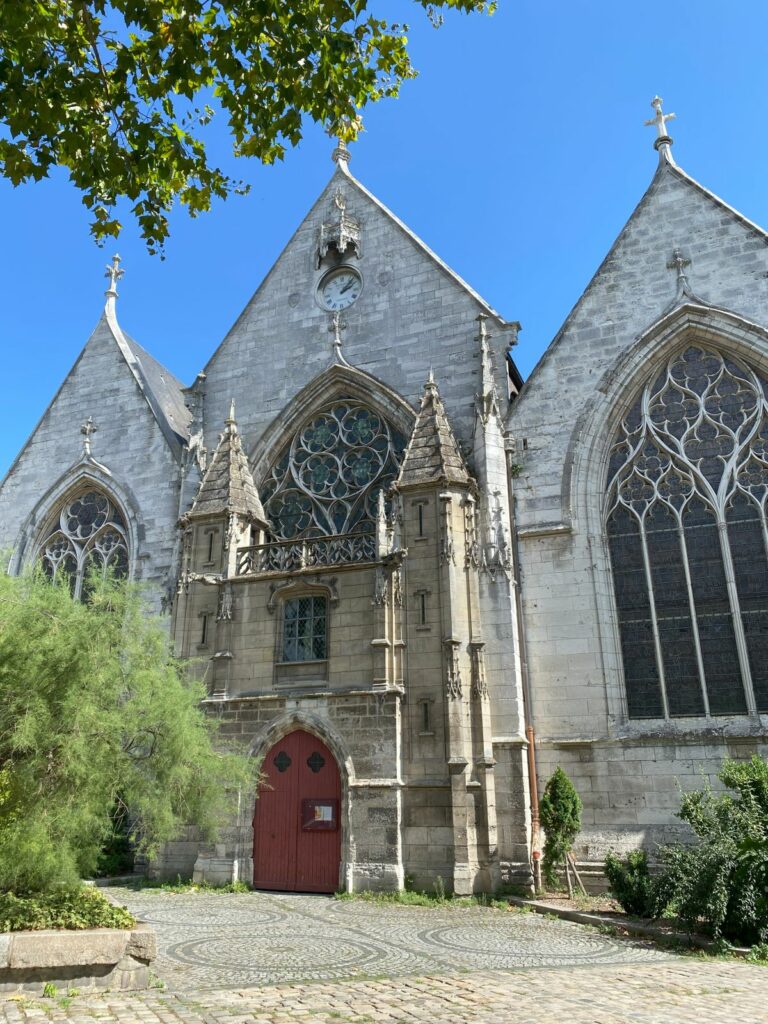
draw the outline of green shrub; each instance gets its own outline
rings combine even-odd
[[[768,763],[756,755],[749,761],[725,761],[718,776],[730,792],[716,796],[710,788],[684,795],[679,817],[690,825],[698,841],[690,846],[676,845],[663,848],[660,855],[665,869],[659,884],[659,900],[670,907],[690,930],[704,927],[717,939],[722,938],[741,945],[754,945],[768,941]]]
[[[540,819],[546,835],[544,850],[543,865],[544,874],[547,884],[553,887],[557,885],[557,869],[565,860],[572,848],[573,842],[581,827],[582,802],[570,779],[559,765],[546,785],[540,804]]]
[[[19,896],[9,892],[0,893],[0,932],[24,930],[59,929],[78,930],[90,928],[132,928],[136,922],[126,908],[114,906],[96,888],[85,886],[73,889],[63,889],[27,896]]]
[[[634,850],[622,858],[610,852],[606,857],[604,867],[605,873],[611,888],[611,893],[626,913],[636,916],[649,918],[657,915],[658,893],[649,869],[647,854],[641,850]]]

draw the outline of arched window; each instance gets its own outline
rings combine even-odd
[[[324,408],[299,430],[281,453],[261,488],[266,514],[278,537],[284,539],[372,532],[379,489],[388,487],[396,477],[406,442],[380,415],[354,399],[338,399]]]
[[[756,710],[768,712],[768,443],[768,381],[739,360],[698,344],[676,355],[645,385],[616,432],[609,465],[606,517],[629,711],[632,718],[741,714]]]
[[[69,577],[73,595],[78,598],[82,597],[84,584],[89,572],[114,572],[119,578],[128,574],[129,556],[126,526],[121,513],[116,506],[103,492],[90,487],[67,499],[51,525],[40,549],[40,557],[45,572],[52,578],[65,574]]]

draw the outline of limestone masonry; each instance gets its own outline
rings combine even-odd
[[[0,487],[0,548],[12,551],[10,572],[40,561],[50,575],[68,572],[78,590],[89,567],[114,569],[150,583],[179,655],[195,659],[208,690],[207,710],[262,763],[269,789],[242,795],[239,816],[213,846],[199,842],[193,824],[152,867],[157,874],[221,881],[240,878],[270,889],[323,891],[432,886],[438,876],[458,894],[529,880],[538,843],[535,792],[561,763],[585,802],[577,860],[598,866],[608,849],[648,848],[683,834],[676,817],[681,792],[714,777],[723,758],[768,750],[768,236],[676,166],[660,102],[655,102],[659,165],[643,198],[530,378],[524,384],[511,357],[519,324],[505,321],[353,177],[342,145],[330,181],[204,370],[186,388],[123,331],[115,314],[119,263],[112,266],[105,310],[87,344]]]

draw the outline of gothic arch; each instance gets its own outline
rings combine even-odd
[[[69,469],[49,488],[26,518],[18,534],[9,568],[12,573],[17,574],[33,564],[37,557],[39,545],[55,518],[67,500],[90,487],[106,494],[118,510],[125,526],[129,554],[128,573],[129,578],[136,578],[144,532],[144,527],[140,517],[137,501],[130,490],[117,482],[109,470],[94,460],[88,460]]]
[[[312,380],[294,396],[267,428],[250,452],[249,458],[254,478],[258,487],[282,448],[292,435],[324,405],[338,398],[349,397],[365,403],[385,418],[400,432],[409,437],[416,418],[415,412],[407,402],[393,390],[373,376],[359,369],[338,364],[334,364]]]
[[[648,728],[641,720],[629,718],[617,609],[604,517],[610,453],[618,429],[647,382],[675,357],[696,345],[742,362],[768,379],[768,330],[728,311],[687,303],[662,317],[639,337],[604,374],[595,391],[595,399],[576,424],[571,436],[563,476],[563,519],[586,537],[593,574],[593,583],[605,671],[609,714],[614,723],[626,730],[641,732]],[[707,715],[687,717],[685,728],[712,725]],[[674,719],[667,719],[666,728],[673,733],[681,728]]]
[[[264,725],[251,742],[248,755],[260,760],[277,743],[288,734],[296,730],[302,730],[315,736],[326,745],[336,759],[341,779],[341,874],[346,888],[351,890],[350,877],[355,858],[355,846],[351,828],[351,815],[350,796],[356,782],[354,765],[346,744],[330,723],[318,715],[304,710],[292,710],[279,715]],[[248,870],[245,865],[249,863],[253,846],[253,834],[252,821],[257,792],[253,789],[240,801],[238,826],[239,858],[242,865],[241,873]]]

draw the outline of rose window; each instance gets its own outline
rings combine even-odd
[[[396,478],[406,442],[381,416],[356,401],[340,400],[325,408],[297,433],[272,468],[262,488],[266,513],[277,535],[283,539],[372,532],[377,492],[389,486]]]

